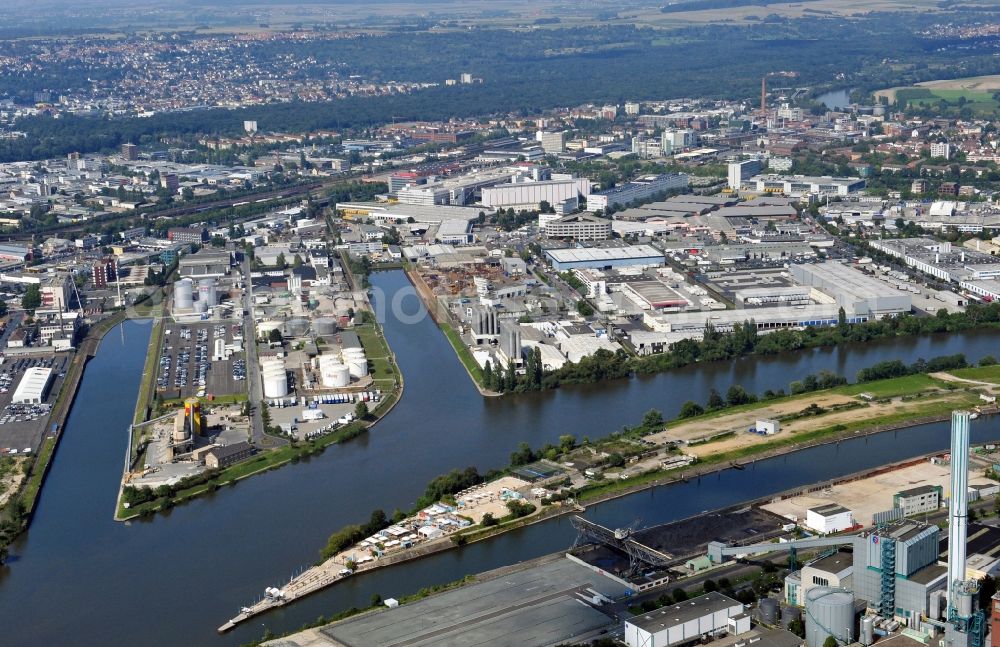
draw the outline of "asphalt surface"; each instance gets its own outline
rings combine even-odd
[[[231,343],[233,339],[231,322],[199,322],[186,324],[170,323],[165,326],[161,357],[170,357],[169,368],[161,362],[157,368],[157,390],[166,399],[195,396],[203,389],[205,393],[217,396],[228,395],[244,392],[246,380],[235,380],[233,373],[233,363],[242,356],[235,354],[229,359],[220,361],[212,361],[215,340],[220,330],[226,343]],[[207,359],[206,383],[204,387],[199,384],[198,375],[198,362],[196,358],[196,348],[200,345],[204,347]],[[183,366],[186,370],[187,377],[179,387],[176,379],[179,371]],[[182,351],[187,351],[187,361],[181,361]],[[182,336],[185,330],[190,331],[190,338],[186,339]],[[159,381],[164,375],[167,379],[164,387]],[[202,341],[199,341],[199,331],[204,331]]]
[[[36,451],[48,429],[49,410],[54,403],[62,386],[65,373],[73,354],[61,353],[27,357],[7,356],[0,368],[0,451],[16,450],[20,453],[27,448]],[[11,401],[17,387],[24,376],[26,370],[32,367],[52,367],[53,379],[43,407],[32,405],[13,405]]]

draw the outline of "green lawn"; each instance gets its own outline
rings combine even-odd
[[[835,389],[833,391],[849,395],[856,395],[862,393],[869,393],[878,398],[885,398],[916,394],[927,389],[946,386],[946,382],[931,377],[925,374],[916,374],[872,382],[849,385]]]
[[[1000,384],[1000,365],[994,365],[992,366],[980,367],[960,369],[949,372],[950,374],[960,378],[966,379]]]
[[[440,327],[451,344],[462,363],[478,384],[482,387],[483,379],[482,370],[472,355],[472,354],[457,332],[449,324],[440,324]]]
[[[979,90],[945,89],[934,89],[922,87],[913,87],[911,88],[902,88],[896,92],[897,101],[911,106],[930,107],[936,107],[941,101],[945,101],[951,106],[956,107],[960,106],[960,100],[964,98],[963,106],[967,107],[977,114],[994,114],[1000,106],[997,101],[993,99],[993,93]]]
[[[24,487],[22,495],[22,500],[24,504],[24,509],[29,511],[33,509],[37,497],[40,491],[47,465],[51,459],[57,443],[56,439],[47,436],[43,441],[37,455],[29,477]]]

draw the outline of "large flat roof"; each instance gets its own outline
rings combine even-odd
[[[15,390],[12,399],[14,403],[22,402],[41,401],[44,395],[52,376],[52,369],[45,367],[30,367],[26,372]]]
[[[736,606],[743,608],[741,603],[717,592],[711,592],[675,605],[663,607],[654,611],[630,618],[626,621],[650,633],[660,632],[663,628],[677,626],[689,621],[697,619],[709,614]]]
[[[649,245],[635,245],[626,247],[605,247],[583,248],[548,249],[544,251],[550,258],[562,263],[574,262],[607,261],[648,258],[663,258],[663,253]]]
[[[363,647],[373,645],[418,647],[472,645],[483,647],[538,647],[571,640],[576,636],[613,624],[612,619],[583,602],[581,596],[592,596],[585,591],[592,589],[610,597],[620,595],[622,586],[580,564],[562,558],[554,561],[465,586],[392,609],[365,614],[326,627],[318,631],[322,641],[309,644]]]

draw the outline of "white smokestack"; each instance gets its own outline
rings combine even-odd
[[[955,589],[957,584],[966,580],[967,518],[968,464],[970,416],[969,411],[953,411],[952,416],[951,441],[951,484],[948,555],[948,607],[953,609],[956,603]]]

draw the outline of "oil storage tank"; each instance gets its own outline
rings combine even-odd
[[[827,638],[833,636],[842,646],[854,642],[854,597],[852,593],[843,589],[828,587],[813,587],[806,593],[806,616],[805,620],[806,638],[809,647],[822,647]]]
[[[329,388],[342,388],[348,386],[350,382],[350,371],[348,366],[342,363],[333,355],[324,355],[319,358],[319,369],[323,386]]]
[[[324,337],[335,335],[337,331],[337,320],[332,317],[319,317],[313,321],[313,331],[317,336]]]
[[[264,394],[265,398],[280,398],[288,395],[288,384],[284,361],[278,358],[269,358],[261,361],[261,370]]]
[[[289,337],[302,337],[309,333],[310,323],[308,319],[300,318],[293,318],[295,319],[290,319],[285,322],[285,328]]]
[[[355,378],[361,378],[368,375],[368,368],[366,355],[363,349],[353,348],[344,349],[342,354],[344,362],[349,368],[350,375]]]

